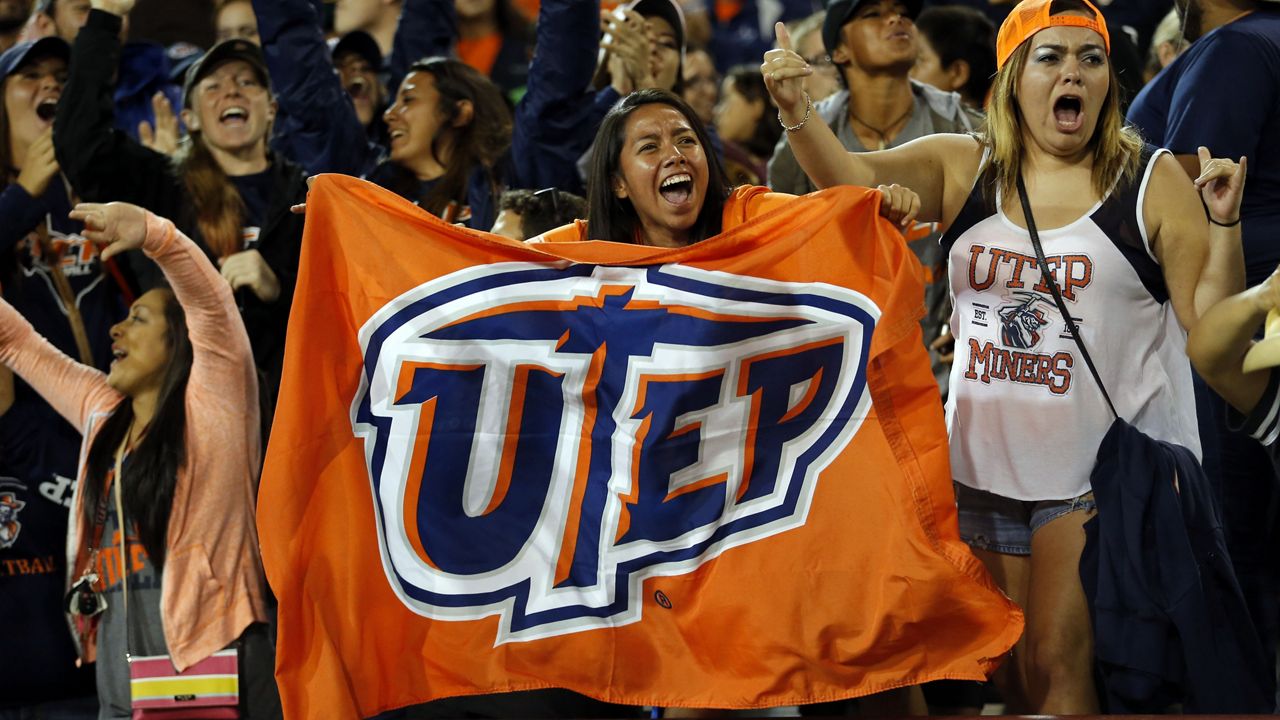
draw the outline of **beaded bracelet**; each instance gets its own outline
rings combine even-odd
[[[809,95],[805,91],[806,106],[804,115],[801,121],[797,124],[793,126],[788,126],[783,119],[781,109],[779,109],[777,117],[780,124],[785,131],[789,133],[793,133],[799,131],[806,125],[810,118],[813,104]]]

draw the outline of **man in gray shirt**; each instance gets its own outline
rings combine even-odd
[[[843,89],[813,105],[812,113],[830,126],[845,148],[852,152],[888,149],[933,133],[967,133],[979,127],[983,117],[966,107],[959,96],[909,79],[919,51],[914,19],[921,10],[922,0],[829,0],[822,31],[824,44],[841,77]],[[927,344],[938,338],[947,321],[947,278],[937,233],[919,229],[908,233],[909,244],[926,269],[926,317],[922,325]],[[768,185],[775,191],[796,194],[810,193],[817,189],[797,163],[784,132],[768,165]],[[934,354],[934,372],[945,394],[948,367]]]

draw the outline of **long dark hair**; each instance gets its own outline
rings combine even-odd
[[[457,60],[443,57],[431,57],[413,63],[408,72],[424,72],[432,75],[439,98],[439,110],[443,118],[442,129],[432,141],[432,154],[438,161],[443,145],[450,141],[454,144],[444,173],[418,201],[424,209],[438,216],[442,214],[451,201],[465,206],[471,176],[476,168],[485,168],[494,190],[496,185],[493,167],[510,146],[513,122],[510,108],[496,85],[473,68]],[[413,186],[418,182],[408,170],[394,163],[391,184]],[[453,128],[452,124],[459,114],[458,103],[464,100],[471,102],[473,109],[471,121],[463,127]]]
[[[619,172],[620,158],[625,140],[626,124],[631,114],[641,107],[654,104],[668,105],[682,114],[693,130],[707,160],[708,178],[705,201],[690,232],[691,242],[698,242],[721,232],[723,209],[730,190],[728,179],[720,159],[712,146],[705,126],[694,111],[677,95],[660,89],[645,89],[627,95],[607,113],[596,135],[590,166],[591,170],[588,188],[588,238],[635,244],[640,223],[630,199],[616,197],[613,191],[613,181]]]
[[[186,460],[185,433],[185,392],[192,365],[193,353],[183,309],[171,290],[167,290],[164,312],[170,356],[162,378],[155,413],[138,445],[129,452],[128,481],[121,485],[124,514],[136,524],[138,536],[152,563],[158,568],[164,565],[167,533],[178,472]],[[107,473],[114,469],[116,450],[125,439],[134,418],[132,401],[126,398],[104,422],[89,451],[83,489],[83,514],[91,527],[101,498]]]

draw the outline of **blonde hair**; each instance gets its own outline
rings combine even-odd
[[[1030,52],[1030,42],[1023,42],[995,76],[981,140],[991,149],[985,170],[993,174],[1002,196],[1008,198],[1016,196],[1017,178],[1025,158],[1023,135],[1023,118],[1017,103],[1017,85]],[[1119,188],[1135,180],[1140,168],[1144,141],[1134,128],[1126,125],[1120,111],[1120,87],[1114,65],[1107,61],[1110,80],[1108,91],[1101,107],[1099,121],[1089,145],[1094,155],[1092,184],[1099,197],[1104,196],[1115,182]]]

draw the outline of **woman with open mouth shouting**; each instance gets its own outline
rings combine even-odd
[[[141,251],[158,264],[170,286],[146,291],[111,330],[112,360],[108,374],[73,360],[53,347],[10,304],[0,301],[0,361],[25,380],[83,435],[68,538],[74,583],[66,604],[85,661],[95,662],[102,719],[131,717],[128,656],[169,655],[176,670],[184,670],[239,640],[245,656],[270,657],[263,575],[254,523],[253,483],[259,465],[258,397],[250,345],[230,287],[194,243],[167,221],[130,204],[78,204],[71,217],[85,224],[84,237],[104,247],[103,259],[131,250]],[[269,672],[246,674],[241,697],[260,697],[259,687],[275,688]]]
[[[96,0],[72,50],[71,71],[55,122],[54,143],[59,161],[81,199],[98,202],[127,201],[174,220],[213,261],[236,294],[267,398],[272,398],[279,381],[286,328],[301,247],[302,219],[288,211],[306,195],[305,177],[300,167],[268,151],[268,141],[277,110],[261,49],[244,39],[231,39],[218,43],[187,71],[181,116],[189,135],[172,158],[143,146],[115,127],[112,111],[113,73],[120,52],[119,27],[133,0]],[[134,271],[142,292],[156,286],[162,279],[154,265],[136,252],[123,258]]]
[[[1243,284],[1243,261],[1235,208],[1244,184],[1242,166],[1201,153],[1202,174],[1193,187],[1172,155],[1145,146],[1135,131],[1123,125],[1106,21],[1089,0],[1022,0],[998,31],[996,73],[986,127],[976,135],[932,135],[892,150],[848,154],[823,122],[811,120],[812,106],[800,83],[811,71],[779,26],[779,49],[768,51],[761,67],[800,165],[818,186],[899,182],[920,193],[920,220],[943,224],[954,306],[950,327],[957,343],[947,408],[961,534],[1009,596],[1026,610],[1026,633],[998,677],[1011,712],[1042,714],[1097,713],[1090,618],[1079,572],[1085,521],[1096,513],[1090,478],[1101,441],[1117,415],[1156,440],[1179,444],[1201,454],[1185,337],[1205,309]],[[1071,316],[1094,363],[1087,363],[1059,306]],[[1088,367],[1095,364],[1105,389],[1100,389]],[[1042,272],[1042,265],[1061,290],[1056,294]]]
[[[549,231],[536,240],[551,242],[605,240],[662,247],[680,247],[712,237],[794,198],[790,194],[770,193],[766,187],[745,186],[732,189],[718,155],[711,151],[706,126],[681,98],[666,90],[648,89],[628,94],[605,117],[596,136],[591,163],[587,219]],[[914,219],[919,205],[917,196],[905,187],[881,186],[881,215],[907,228]]]

